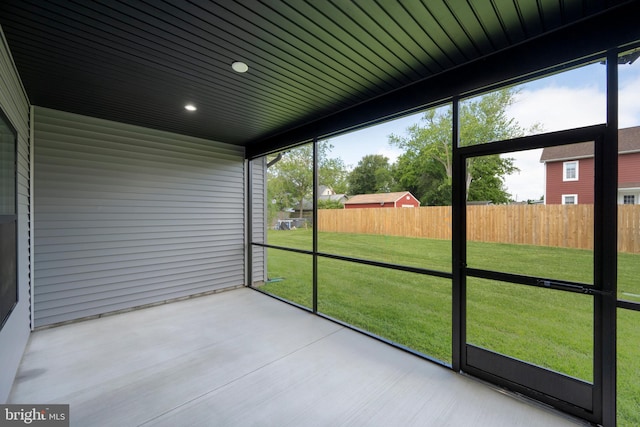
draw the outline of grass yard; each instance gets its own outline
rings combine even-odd
[[[593,379],[592,359],[593,347],[593,298],[589,296],[469,278],[467,301],[467,334],[468,342],[588,381]],[[318,310],[323,313],[446,362],[451,362],[451,280],[342,261],[318,258]],[[593,260],[591,251],[545,247],[469,242],[468,249],[468,266],[514,273],[592,283]],[[319,251],[419,267],[451,272],[451,241],[353,234],[319,233]],[[619,310],[618,363],[618,403],[619,425],[640,425],[640,313]],[[270,281],[261,289],[310,308],[312,299],[312,261],[311,256],[268,248],[268,269]],[[619,296],[625,299],[640,301],[640,255],[619,254]],[[269,230],[268,243],[281,246],[311,249],[311,230],[278,231]]]
[[[640,312],[618,309],[618,350],[617,354],[618,368],[617,382],[618,396],[618,426],[640,426]]]

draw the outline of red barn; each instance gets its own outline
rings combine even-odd
[[[344,203],[345,209],[362,208],[384,208],[419,207],[420,203],[410,192],[405,191],[403,192],[369,194],[357,195],[352,197]]]
[[[541,162],[545,163],[546,182],[545,186],[545,204],[594,204],[594,142],[588,142],[573,144],[544,148],[541,157]],[[640,204],[640,126],[618,130],[618,204]]]

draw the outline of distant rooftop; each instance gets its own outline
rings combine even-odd
[[[543,150],[540,161],[543,162],[567,160],[571,159],[593,157],[594,153],[594,146],[593,141],[588,141],[574,144],[569,144],[560,146],[546,147]],[[618,149],[619,153],[640,152],[640,126],[636,126],[619,130],[618,137]]]
[[[407,191],[401,192],[380,193],[372,194],[365,194],[352,196],[345,204],[358,204],[381,203],[391,203],[397,201],[406,195],[411,195],[411,193]]]

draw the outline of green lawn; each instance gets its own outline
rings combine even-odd
[[[593,322],[593,299],[589,296],[469,278],[468,282],[467,305],[467,336],[468,342],[592,382]],[[318,262],[318,308],[321,312],[446,362],[451,362],[451,280],[336,260],[320,258]],[[469,266],[513,273],[592,283],[593,260],[591,251],[544,247],[470,242],[467,249]],[[451,245],[449,241],[355,234],[319,233],[319,251],[451,272]],[[619,425],[640,425],[640,327],[640,314],[619,310],[618,362],[619,385]],[[312,262],[310,256],[272,249],[268,249],[268,271],[271,282],[263,285],[262,289],[307,307],[311,305]],[[640,302],[640,280],[635,279],[640,271],[640,255],[619,254],[619,297]],[[270,230],[267,243],[282,246],[311,249],[311,230],[279,231]]]

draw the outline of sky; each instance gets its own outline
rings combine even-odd
[[[528,128],[537,123],[542,125],[544,131],[549,132],[602,123],[606,122],[605,81],[605,65],[596,63],[581,68],[520,85],[514,103],[507,111],[507,115],[515,119],[521,127]],[[393,134],[400,136],[406,135],[406,129],[420,120],[420,114],[415,114],[358,131],[331,138],[330,143],[334,146],[330,157],[340,157],[351,170],[365,154],[383,154],[393,163],[402,152],[388,143],[388,135]],[[526,152],[510,153],[507,156],[515,159],[515,165],[521,171],[506,177],[505,184],[513,199],[519,201],[540,199],[544,192],[544,165],[539,162],[541,150],[531,150]],[[620,128],[640,125],[640,59],[631,65],[623,65],[619,67],[619,124]]]

